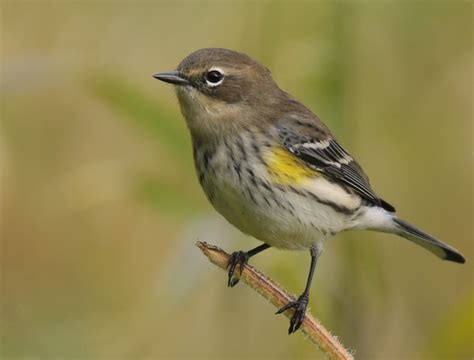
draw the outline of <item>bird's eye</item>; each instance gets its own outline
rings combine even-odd
[[[209,86],[215,86],[219,85],[222,81],[224,77],[224,75],[220,72],[216,70],[210,70],[206,75],[206,81]]]

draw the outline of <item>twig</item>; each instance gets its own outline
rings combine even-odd
[[[353,360],[353,357],[335,337],[315,318],[307,310],[301,329],[309,338],[315,344],[331,359]],[[279,309],[293,299],[287,292],[262,273],[252,266],[246,264],[242,272],[240,279],[252,288],[263,297],[268,300]],[[212,263],[225,270],[227,269],[230,255],[218,247],[199,241],[196,244],[199,248],[209,259]],[[284,313],[289,319],[293,314],[293,309],[289,309]]]

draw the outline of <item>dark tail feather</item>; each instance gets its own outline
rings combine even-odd
[[[398,218],[394,217],[393,220],[396,224],[399,231],[399,235],[423,247],[442,259],[459,263],[465,263],[465,259],[463,255],[458,251],[452,247],[438,240],[432,236],[423,232],[412,225]]]

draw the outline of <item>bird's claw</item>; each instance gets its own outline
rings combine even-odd
[[[288,334],[291,334],[297,331],[301,326],[304,320],[306,310],[309,300],[308,295],[302,294],[298,299],[290,302],[278,310],[275,314],[280,314],[289,309],[292,308],[294,309],[294,313],[290,320],[290,326],[288,330]]]
[[[249,256],[247,252],[237,251],[232,253],[229,260],[228,269],[228,286],[233,287],[239,282],[241,274],[245,265],[249,261]],[[237,274],[235,271],[239,266]]]

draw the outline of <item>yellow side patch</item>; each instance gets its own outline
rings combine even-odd
[[[311,178],[322,175],[319,172],[310,168],[301,160],[287,150],[279,146],[274,148],[268,153],[267,160],[268,167],[267,169],[275,183],[283,185],[295,185],[300,184]]]

